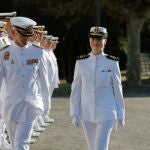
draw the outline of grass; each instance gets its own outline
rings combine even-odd
[[[53,97],[68,97],[70,95],[71,91],[71,84],[65,83],[62,84],[61,85],[60,83],[59,88],[55,89],[53,93]]]

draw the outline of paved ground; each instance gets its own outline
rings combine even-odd
[[[111,137],[110,146],[110,150],[150,150],[150,97],[142,95],[142,97],[127,97],[125,98],[126,108],[126,125],[124,129],[120,129],[116,131],[114,130]],[[55,123],[51,124],[46,129],[44,133],[42,133],[35,144],[31,145],[31,149],[34,150],[87,150],[87,146],[81,129],[76,129],[72,126],[71,121],[71,119],[69,115],[69,99],[67,98],[53,98],[53,103],[52,101],[53,108],[51,112],[51,116],[55,118]]]

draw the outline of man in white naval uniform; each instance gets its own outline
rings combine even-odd
[[[51,35],[47,35],[46,37],[47,43],[46,41],[47,45],[46,43],[47,47],[46,45],[47,49],[47,52],[49,56],[49,59],[51,63],[51,68],[49,68],[49,73],[50,77],[49,75],[50,91],[51,94],[50,99],[51,102],[52,95],[54,90],[54,88],[58,88],[60,82],[59,81],[59,77],[58,68],[57,59],[53,51],[55,50],[58,43],[58,37],[54,37]],[[45,116],[44,117],[44,121],[49,123],[53,123],[54,121],[54,119],[48,116],[50,116],[50,112],[49,115]],[[53,77],[52,75],[53,73]]]
[[[34,45],[38,47],[41,47],[41,48],[42,50],[43,48],[41,46],[40,43],[40,42],[42,38],[42,32],[45,27],[46,26],[35,26],[33,27],[34,31],[34,35],[29,38],[30,42]],[[42,115],[41,115],[37,116],[37,117],[34,124],[33,129],[32,135],[36,135],[38,134],[34,132],[34,131],[38,132],[42,132],[45,131],[45,127],[49,125],[48,124],[44,122]],[[46,103],[45,105],[47,105]],[[37,133],[39,134],[41,133]]]
[[[12,24],[11,26],[10,19],[11,18],[15,16],[16,16],[17,13],[15,12],[6,12],[4,13],[0,13],[0,20],[2,20],[2,22],[5,22],[5,27],[3,27],[1,28],[3,32],[1,34],[2,37],[0,43],[1,41],[1,45],[2,44],[0,49],[4,48],[6,46],[10,45],[12,40],[13,40],[13,36],[11,30]],[[6,137],[7,139],[7,135],[5,131],[7,130],[4,121],[2,121],[2,125],[3,123],[1,130],[2,128],[3,133],[2,134],[2,138],[1,145],[0,149],[10,149],[10,145],[7,140]],[[4,91],[3,90],[4,83],[3,82],[1,93],[1,102],[3,101],[3,97],[2,96]]]
[[[58,88],[60,82],[59,79],[58,65],[56,55],[55,57],[54,50],[55,50],[58,43],[59,43],[58,38],[59,37],[53,37],[53,35],[51,39],[50,42],[51,40],[51,45],[49,51],[50,54],[52,59],[55,66],[55,71],[56,69],[54,79],[52,86],[53,85],[51,88],[53,88],[51,90],[52,92],[50,93],[53,93],[54,88]]]
[[[51,54],[50,48],[51,46],[50,41],[52,36],[47,35],[45,36],[44,36],[42,41],[42,45],[47,53],[48,58],[47,56],[48,65],[46,66],[48,66],[49,78],[48,76],[49,82],[50,88],[49,86],[50,94],[49,101],[50,109],[47,115],[43,116],[44,121],[48,123],[53,123],[54,121],[55,120],[49,117],[51,108],[51,99],[53,91],[54,90],[52,90],[56,83],[54,82],[56,77],[56,66],[54,62],[53,57]]]
[[[5,132],[6,130],[6,126],[4,121],[1,115],[2,106],[3,96],[3,92],[0,93],[1,94],[0,101],[0,149],[9,150],[11,150],[12,149],[10,144],[8,142],[6,138],[7,138],[7,136]],[[1,50],[7,47],[11,44],[9,40],[8,41],[8,37],[3,37],[3,33],[7,31],[5,31],[6,23],[7,22],[0,21],[0,50]]]
[[[49,109],[50,107],[48,114],[44,116],[43,117],[44,122],[49,123],[55,122],[54,121],[54,120],[50,118],[49,119],[49,114],[51,109],[51,98],[52,94],[51,87],[53,87],[53,84],[55,83],[53,83],[55,76],[56,71],[55,66],[53,62],[53,60],[51,56],[50,57],[50,53],[49,49],[50,47],[48,42],[50,41],[48,40],[50,36],[43,34],[43,38],[41,40],[40,45],[43,47],[47,54],[47,60],[48,76],[50,88],[49,86],[50,93],[49,102],[50,103],[46,104],[50,106]],[[44,30],[43,32],[45,32]]]
[[[49,106],[45,107],[44,106],[49,96],[48,74],[45,63],[46,63],[44,51],[28,42],[28,37],[33,35],[33,26],[36,25],[36,22],[28,18],[22,17],[15,17],[10,19],[13,26],[14,42],[8,47],[1,50],[0,55],[0,84],[1,86],[3,79],[5,84],[5,89],[6,91],[4,96],[4,100],[2,108],[2,115],[6,123],[6,125],[10,139],[11,144],[14,150],[29,150],[29,144],[31,136],[32,129],[35,119],[38,114],[45,114],[49,110]]]
[[[122,93],[122,89],[120,71],[118,63],[118,58],[113,56],[106,55],[103,51],[107,40],[107,32],[106,28],[100,27],[91,27],[89,35],[89,39],[91,50],[92,48],[90,55],[81,56],[76,62],[75,70],[74,75],[74,79],[72,85],[72,90],[70,98],[70,112],[73,119],[72,123],[73,123],[75,127],[79,127],[80,123],[80,120],[82,120],[83,129],[85,134],[86,139],[88,144],[89,150],[108,150],[109,141],[111,133],[115,120],[117,120],[119,127],[123,127],[124,123],[125,115],[125,110],[124,101]]]

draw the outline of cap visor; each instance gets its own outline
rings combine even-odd
[[[18,30],[17,30],[21,35],[26,36],[31,36],[35,33],[25,33]]]
[[[90,38],[103,38],[103,35],[89,35]]]

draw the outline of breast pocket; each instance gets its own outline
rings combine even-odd
[[[5,63],[5,70],[16,70],[16,68],[15,64],[10,64],[12,63],[8,61],[8,62]]]
[[[38,65],[36,64],[27,64],[26,69],[27,67],[27,70],[33,71],[38,69]]]
[[[26,73],[29,78],[35,78],[33,79],[37,78],[38,66],[38,64],[29,64],[31,65],[27,65],[26,68]]]
[[[90,87],[93,81],[93,77],[92,73],[88,72],[84,72],[83,74],[82,72],[82,82],[84,85],[89,87],[89,85]]]
[[[105,71],[101,71],[97,74],[96,79],[96,83],[100,85],[99,86],[103,87],[107,87],[111,86],[111,81],[112,83],[111,79],[112,81],[112,73],[107,71],[103,72]]]
[[[8,63],[5,63],[4,71],[5,75],[15,76],[16,75],[20,74],[20,67],[16,64],[10,62],[6,62]]]

